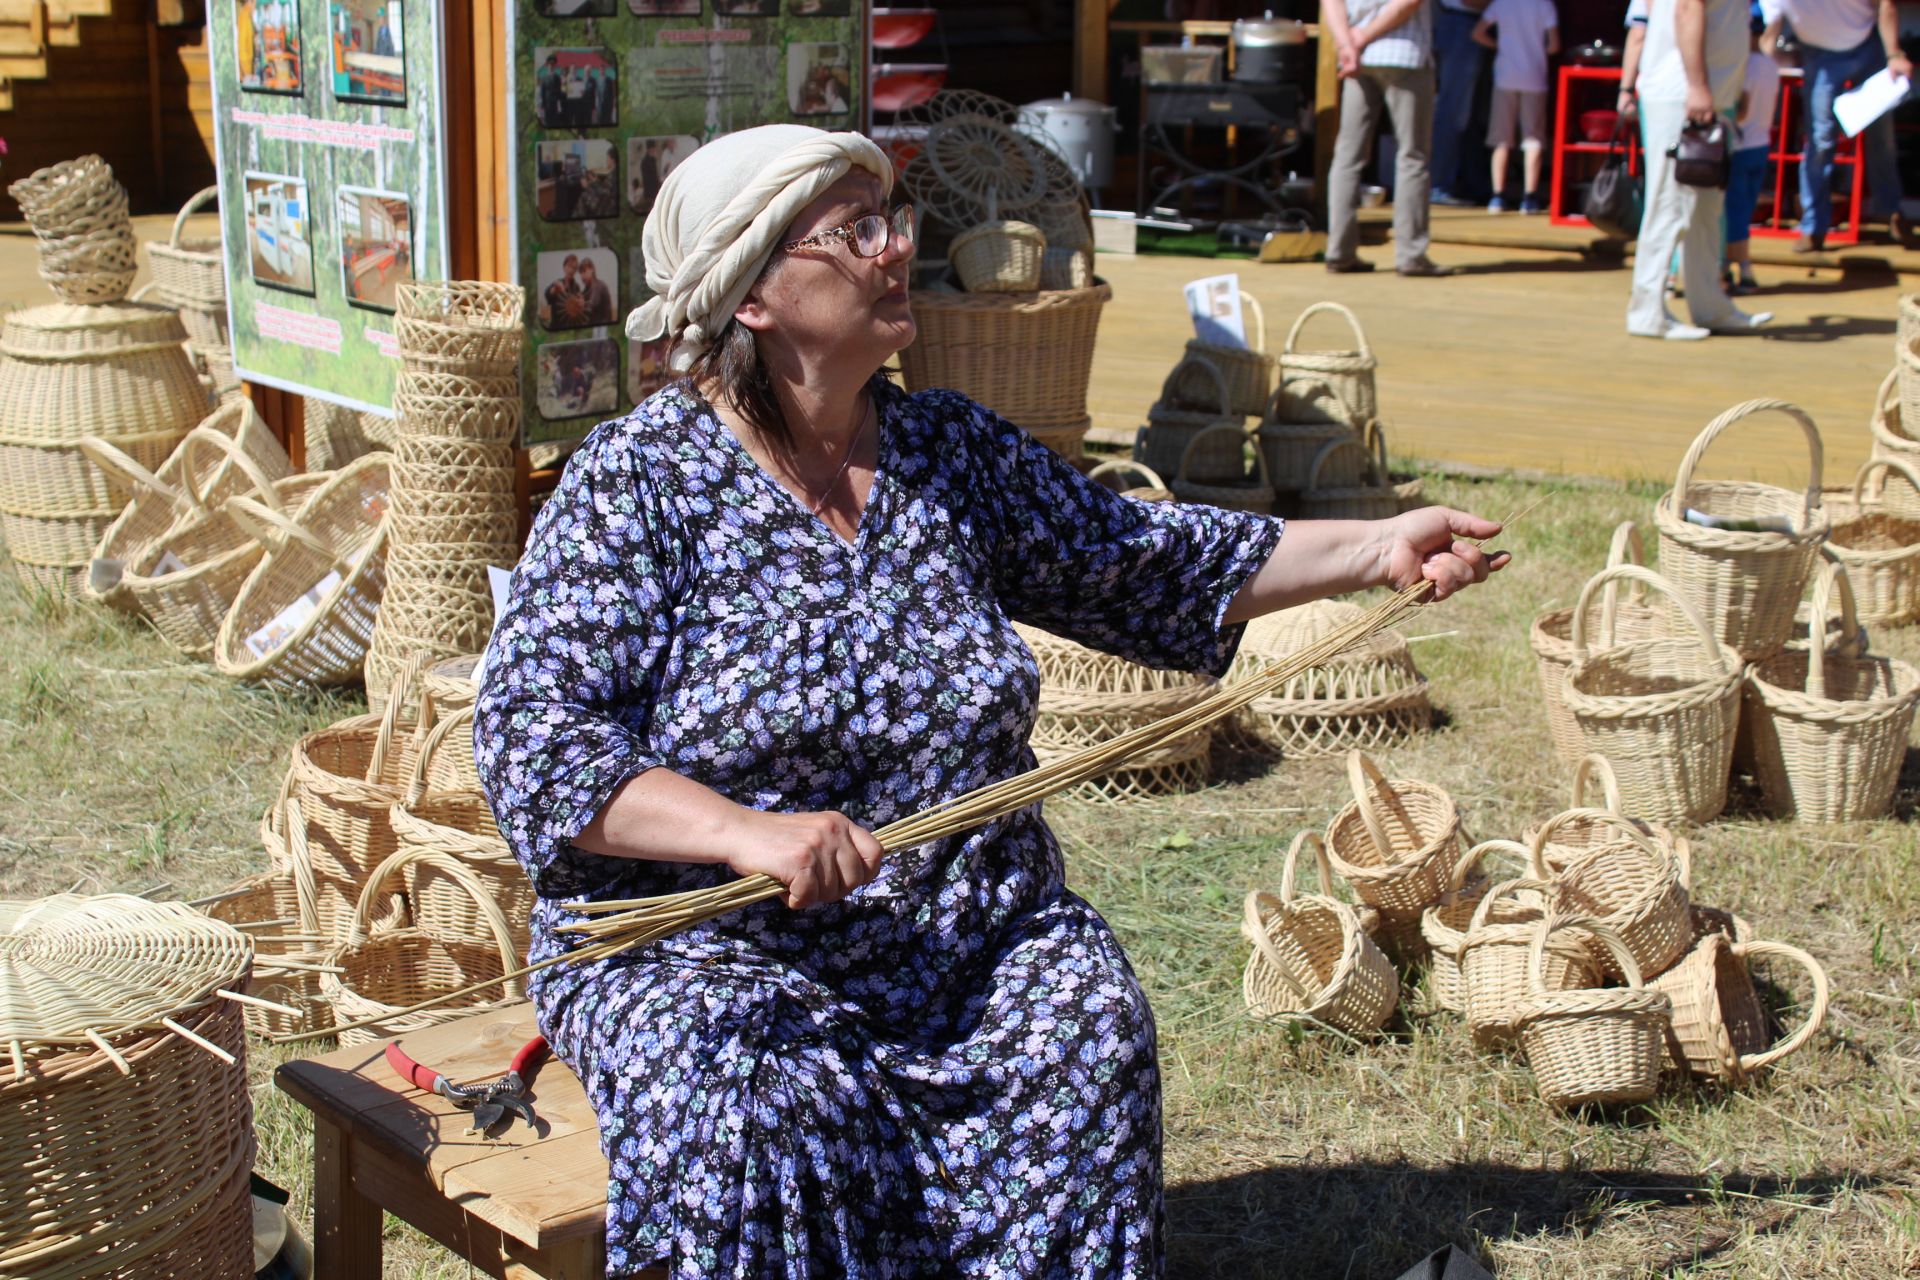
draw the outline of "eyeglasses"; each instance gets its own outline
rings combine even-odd
[[[878,257],[886,251],[897,237],[912,244],[914,240],[914,207],[910,204],[902,204],[885,215],[874,213],[864,214],[836,227],[781,245],[783,253],[809,247],[823,247],[833,240],[843,240],[856,257],[868,259]]]

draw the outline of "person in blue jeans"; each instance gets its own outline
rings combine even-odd
[[[1773,60],[1757,48],[1766,23],[1756,12],[1753,21],[1754,51],[1750,53],[1736,128],[1737,148],[1732,155],[1725,210],[1725,268],[1729,295],[1741,296],[1753,293],[1757,288],[1750,251],[1751,226],[1758,199],[1770,172],[1771,129],[1778,101],[1780,70]]]
[[[1437,65],[1433,134],[1430,153],[1431,203],[1444,206],[1466,206],[1479,204],[1462,192],[1460,159],[1471,116],[1475,91],[1484,67],[1484,50],[1473,38],[1474,29],[1489,0],[1436,0],[1433,29],[1434,53]]]
[[[1791,27],[1797,43],[1804,89],[1807,127],[1800,170],[1801,234],[1792,248],[1801,253],[1820,252],[1831,225],[1832,169],[1838,129],[1832,103],[1848,84],[1857,86],[1884,67],[1899,77],[1912,78],[1912,66],[1899,45],[1899,18],[1896,0],[1761,0],[1768,26],[1760,50],[1772,57],[1782,23]],[[1903,244],[1912,242],[1912,230],[1900,209],[1902,194],[1891,111],[1867,127],[1862,136],[1867,185],[1865,216],[1885,217],[1892,237]]]

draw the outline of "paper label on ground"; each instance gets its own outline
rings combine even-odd
[[[1834,99],[1834,115],[1848,137],[1857,136],[1862,130],[1903,101],[1909,92],[1910,83],[1905,77],[1896,77],[1885,67],[1854,89]]]
[[[172,551],[168,550],[163,553],[155,564],[150,576],[157,578],[187,570],[189,566]]]
[[[1237,273],[1198,279],[1185,285],[1185,295],[1197,338],[1206,343],[1245,348],[1246,342]]]

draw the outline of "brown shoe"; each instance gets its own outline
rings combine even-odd
[[[1420,257],[1397,269],[1398,274],[1405,277],[1441,278],[1454,275],[1454,269],[1437,263],[1426,257]]]
[[[1791,247],[1791,251],[1798,254],[1818,253],[1824,251],[1824,236],[1802,234],[1796,239]]]
[[[1343,260],[1327,260],[1324,266],[1329,273],[1340,274],[1369,273],[1375,270],[1375,264],[1366,260],[1355,258]]]
[[[1911,222],[1901,212],[1895,212],[1889,215],[1887,224],[1890,237],[1894,242],[1904,248],[1911,249],[1916,248],[1915,230]]]

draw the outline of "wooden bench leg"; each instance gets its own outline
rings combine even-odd
[[[315,1122],[314,1231],[315,1276],[333,1280],[381,1280],[383,1211],[354,1188],[352,1140],[336,1126],[316,1115]]]

